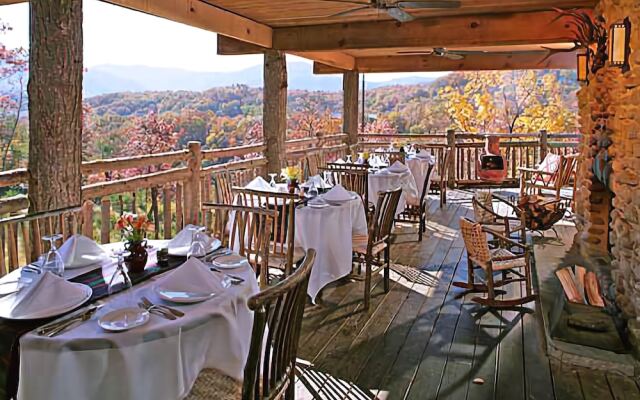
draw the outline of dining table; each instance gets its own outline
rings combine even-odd
[[[417,189],[417,193],[421,194],[423,190],[425,183],[425,178],[428,172],[430,166],[434,166],[436,161],[434,157],[429,153],[419,156],[415,155],[408,156],[406,160],[406,164],[413,176],[415,180]],[[429,187],[431,183],[431,179],[434,175],[433,171],[427,183],[427,187]]]
[[[402,171],[394,172],[387,167],[381,169],[370,171],[368,175],[368,197],[370,202],[377,205],[378,193],[401,188],[402,191],[396,211],[395,216],[399,215],[405,208],[407,204],[417,205],[419,202],[419,193],[416,181],[411,170],[407,167]]]
[[[150,240],[149,256],[145,270],[150,275],[145,279],[132,278],[134,285],[131,289],[109,296],[104,296],[105,286],[116,269],[116,261],[106,260],[97,265],[66,270],[64,277],[69,280],[87,282],[93,289],[94,296],[102,291],[101,299],[92,302],[102,306],[91,318],[53,337],[39,336],[34,329],[25,333],[19,339],[19,366],[17,376],[9,374],[9,378],[18,380],[17,399],[180,399],[187,396],[200,371],[205,368],[213,368],[237,380],[242,380],[244,367],[248,356],[254,314],[247,307],[247,300],[259,291],[258,283],[249,263],[233,270],[233,274],[243,279],[242,284],[228,286],[206,301],[190,304],[167,303],[159,297],[156,290],[158,282],[183,265],[184,259],[171,257],[168,269],[158,267],[156,254],[158,249],[167,247],[167,241]],[[147,324],[123,332],[104,331],[96,321],[108,312],[130,305],[131,299],[140,299],[145,295],[152,303],[168,305],[183,312],[184,316],[171,320],[152,313]],[[124,247],[122,242],[102,246],[107,253]],[[17,270],[3,277],[0,281],[14,279],[21,273]],[[222,282],[223,274],[210,271]],[[14,322],[2,320],[2,324]]]

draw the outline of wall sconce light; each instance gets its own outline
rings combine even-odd
[[[611,66],[621,67],[624,72],[629,71],[630,40],[631,30],[631,24],[629,18],[625,18],[623,21],[614,23],[610,26],[609,43],[609,62]]]
[[[588,83],[589,55],[589,51],[587,48],[587,51],[583,53],[577,53],[577,81],[580,82]]]

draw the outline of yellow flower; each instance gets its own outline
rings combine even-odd
[[[301,175],[301,171],[299,167],[295,166],[289,166],[287,167],[282,169],[281,172],[281,176],[287,179],[291,180],[295,179],[299,179]]]

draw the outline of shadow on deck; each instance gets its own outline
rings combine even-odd
[[[323,291],[323,306],[309,306],[306,310],[300,344],[296,399],[303,399],[538,399],[640,399],[640,391],[635,381],[619,375],[560,365],[550,361],[545,354],[543,333],[536,303],[530,303],[518,309],[497,311],[482,308],[470,300],[473,295],[451,285],[453,281],[466,279],[467,264],[463,241],[458,232],[458,219],[462,216],[473,217],[469,192],[451,191],[449,205],[442,209],[432,200],[427,236],[419,243],[413,227],[396,227],[397,239],[392,249],[393,269],[391,291],[383,292],[380,276],[375,277],[371,308],[367,313],[362,310],[363,282],[344,280],[331,285]],[[518,295],[523,288],[513,283],[505,296]]]

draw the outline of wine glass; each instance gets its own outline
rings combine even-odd
[[[129,276],[127,272],[124,267],[124,257],[130,253],[122,249],[117,249],[112,251],[112,257],[117,258],[117,265],[116,270],[112,276],[109,282],[108,287],[108,293],[110,296],[117,292],[121,290],[128,290],[133,286]]]
[[[41,237],[43,241],[48,241],[50,245],[50,249],[44,258],[42,269],[44,272],[48,271],[56,275],[62,277],[64,272],[64,262],[60,254],[57,250],[56,241],[62,239],[62,234],[54,234]]]
[[[325,183],[329,186],[333,186],[332,177],[332,175],[330,171],[324,171],[323,174]]]
[[[198,240],[198,235],[205,230],[205,226],[192,226],[188,228],[190,229],[192,235],[190,248],[187,253],[187,259],[194,257],[201,257],[207,254],[204,244],[202,240]]]
[[[348,154],[346,157],[346,163],[348,164],[352,164],[352,158],[351,154]]]
[[[271,187],[275,188],[277,184],[276,185],[275,177],[279,174],[275,173],[269,173],[269,175],[271,178],[270,183],[269,183]]]
[[[308,190],[308,195],[310,198],[314,198],[318,196],[319,192],[318,193],[318,188],[316,187],[315,182],[312,181]]]

